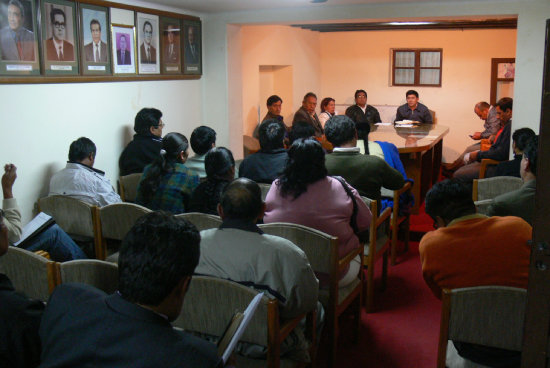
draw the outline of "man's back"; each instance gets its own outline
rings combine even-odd
[[[288,158],[287,151],[283,148],[267,151],[261,151],[249,156],[244,159],[239,167],[239,177],[244,177],[255,181],[258,183],[263,183],[270,184],[284,171]]]
[[[514,191],[503,194],[496,197],[488,210],[488,216],[515,216],[520,217],[532,225],[535,209],[536,180],[532,180],[523,184],[522,187]]]
[[[126,147],[121,154],[119,161],[120,175],[123,176],[135,173],[142,173],[145,166],[150,164],[159,157],[162,144],[162,138],[156,137],[152,135],[142,135],[136,134],[131,142]]]
[[[41,367],[74,366],[109,367],[214,367],[218,363],[215,346],[192,336],[173,329],[165,317],[125,300],[118,294],[108,295],[90,286],[79,284],[65,284],[56,288],[45,311],[40,330],[42,345]]]

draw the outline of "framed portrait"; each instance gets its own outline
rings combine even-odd
[[[198,75],[202,74],[202,64],[201,25],[200,21],[183,20],[184,54],[184,58],[183,62],[184,74],[193,74]]]
[[[497,72],[497,78],[502,79],[513,79],[515,76],[515,63],[498,63]]]
[[[161,17],[160,22],[160,28],[162,33],[161,42],[161,58],[162,74],[181,74],[181,62],[182,58],[181,39],[181,23],[178,18]]]
[[[44,71],[46,75],[76,75],[79,73],[77,32],[76,15],[76,3],[64,0],[43,0],[41,10],[42,17],[41,21],[42,27],[42,51]]]
[[[36,16],[36,9],[34,1],[24,0],[0,0],[0,74],[17,76],[24,75],[36,75],[40,74],[40,68],[38,48]]]
[[[111,27],[113,71],[115,75],[127,75],[136,74],[136,58],[135,27],[126,25],[119,25],[113,24]]]
[[[81,3],[80,8],[81,40],[80,46],[82,51],[81,56],[83,74],[92,75],[107,75],[111,74],[111,65],[109,31],[109,15],[108,8]]]
[[[159,29],[159,16],[138,12],[136,15],[137,38],[138,70],[139,74],[160,74]]]

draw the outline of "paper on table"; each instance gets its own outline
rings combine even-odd
[[[375,125],[380,126],[388,126],[392,125],[392,123],[388,123],[380,122],[379,123],[375,123]]]
[[[21,236],[19,241],[12,245],[17,246],[28,238],[28,237],[32,235],[47,223],[52,220],[52,217],[42,212],[40,212],[36,217],[31,220],[28,224],[23,227]]]

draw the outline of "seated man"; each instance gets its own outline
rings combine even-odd
[[[313,127],[308,123],[304,121],[299,121],[301,122],[296,122],[292,127],[289,133],[290,146],[295,140],[296,140],[300,138],[310,138],[315,136],[315,131]]]
[[[79,366],[110,367],[215,367],[218,362],[216,347],[191,335],[173,329],[170,323],[179,316],[185,296],[200,255],[200,236],[194,225],[167,213],[159,211],[148,214],[139,219],[123,240],[118,261],[118,291],[110,295],[85,284],[62,284],[55,289],[45,310],[40,329],[42,345],[41,367]]]
[[[497,196],[489,208],[488,213],[489,216],[515,216],[520,217],[532,225],[534,220],[536,187],[536,170],[538,154],[538,137],[534,135],[529,142],[523,153],[520,171],[523,184],[520,189]]]
[[[64,169],[53,175],[50,181],[50,190],[49,195],[62,195],[69,196],[99,207],[115,203],[121,202],[120,196],[114,190],[109,180],[105,176],[104,172],[93,168],[96,154],[96,146],[91,140],[85,137],[82,137],[71,143],[68,157],[69,161]]]
[[[255,181],[261,183],[271,184],[284,170],[288,156],[287,152],[284,148],[284,139],[285,131],[284,124],[274,119],[270,119],[261,123],[259,131],[260,151],[245,158],[242,162],[239,168],[239,177],[244,177]]]
[[[142,173],[145,166],[153,162],[160,154],[162,139],[162,132],[164,125],[161,118],[163,113],[159,110],[154,108],[142,108],[135,117],[134,126],[135,134],[132,141],[126,147],[121,154],[119,161],[120,175],[123,176],[135,173]]]
[[[520,172],[520,168],[524,150],[529,141],[536,136],[535,132],[529,128],[521,128],[514,131],[512,135],[512,147],[514,154],[514,159],[502,162],[495,166],[494,165],[488,166],[485,176],[486,178],[500,176],[508,176],[521,177]]]
[[[204,162],[206,154],[211,148],[215,147],[216,139],[216,132],[212,128],[205,126],[200,126],[195,128],[190,138],[191,147],[196,154],[192,157],[187,159],[185,165],[190,169],[197,173],[201,179],[206,177]]]
[[[309,92],[303,97],[302,105],[296,112],[293,119],[292,126],[299,122],[305,121],[314,128],[316,138],[317,137],[322,137],[324,133],[323,128],[319,120],[315,110],[317,103],[317,96],[313,92]]]
[[[338,176],[342,177],[362,195],[374,200],[380,201],[381,197],[380,188],[384,187],[388,189],[395,190],[402,188],[404,184],[404,178],[397,170],[391,167],[381,158],[374,156],[360,154],[360,150],[357,146],[357,133],[354,122],[347,116],[339,115],[332,118],[325,124],[325,133],[328,141],[332,143],[334,147],[333,153],[325,155],[325,164],[329,175]]]
[[[261,190],[257,184],[247,178],[238,178],[228,185],[222,195],[218,210],[223,222],[220,228],[201,231],[201,257],[195,273],[232,280],[271,294],[279,301],[281,319],[292,318],[316,308],[318,295],[318,281],[303,251],[291,242],[282,238],[265,234],[256,226],[256,222],[264,216],[265,206],[261,198]],[[306,346],[291,348],[304,351]],[[304,343],[303,336],[295,342]]]
[[[372,106],[367,104],[367,92],[364,90],[357,90],[355,93],[355,100],[356,104],[351,106],[346,109],[345,115],[349,117],[355,124],[361,123],[365,123],[374,124],[380,122],[381,120],[378,110]]]
[[[40,362],[40,341],[38,333],[44,305],[41,301],[30,300],[21,294],[16,292],[9,278],[0,272],[0,366],[5,367],[36,367]],[[9,244],[9,230],[0,212],[0,258],[7,252]]]
[[[254,130],[253,135],[254,138],[259,139],[259,130],[261,123],[262,123],[268,120],[274,119],[284,124],[283,118],[281,115],[282,103],[282,99],[278,95],[273,95],[268,98],[266,103],[268,111],[266,115],[262,120],[256,127]],[[284,126],[286,130],[286,125],[284,125]]]
[[[31,251],[43,250],[48,252],[52,260],[59,262],[69,261],[75,259],[83,259],[87,258],[85,254],[79,246],[56,224],[55,224],[31,238],[26,242],[19,246],[25,249]],[[16,177],[17,168],[12,164],[7,164],[4,168],[5,172],[2,178],[3,201],[2,206],[4,213],[4,223],[7,228],[9,240],[12,244],[20,240],[22,230],[21,221],[21,214],[12,190]]]
[[[406,93],[406,97],[407,103],[401,106],[397,109],[395,122],[396,121],[408,120],[417,121],[421,123],[432,124],[433,122],[431,113],[428,108],[424,105],[418,102],[419,98],[418,92],[414,90],[408,90]]]
[[[527,288],[530,258],[530,247],[527,242],[531,239],[532,228],[528,223],[518,217],[489,217],[476,213],[470,189],[460,181],[446,180],[435,184],[427,194],[425,202],[427,212],[434,221],[437,230],[429,232],[421,239],[419,248],[423,277],[435,296],[441,298],[443,288],[447,289],[491,285]],[[502,367],[519,366],[521,352],[514,352],[477,345],[454,342],[459,355],[474,362],[492,367]]]

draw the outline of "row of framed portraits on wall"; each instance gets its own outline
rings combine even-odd
[[[158,74],[181,74],[202,75],[201,40],[201,25],[200,20],[171,17],[135,12],[133,25],[121,24],[111,24],[110,19],[110,8],[101,6],[64,0],[18,0],[0,0],[0,75],[8,76],[43,75],[97,75],[101,76],[118,75],[123,76],[141,74],[145,75]]]

